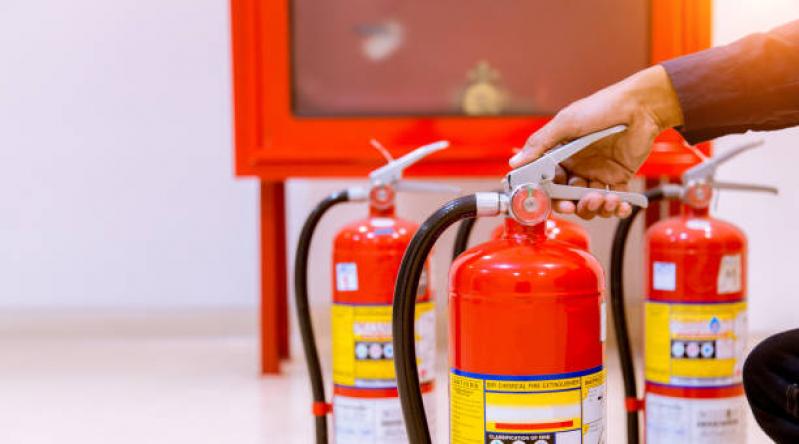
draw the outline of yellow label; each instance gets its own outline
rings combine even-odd
[[[359,305],[333,304],[332,309],[333,353],[333,379],[335,384],[349,387],[370,388],[396,388],[391,328],[392,308],[391,304],[373,305]],[[434,336],[435,320],[433,302],[424,302],[416,305],[417,356],[420,373],[420,379],[423,383],[431,381],[434,373],[435,340]]]
[[[601,368],[566,375],[538,376],[502,376],[467,373],[452,369],[450,373],[450,410],[451,444],[513,443],[518,441],[539,443],[572,442],[589,444],[604,442],[605,430],[605,371]]]
[[[451,444],[484,444],[484,387],[483,380],[460,376],[450,373],[450,404]]]
[[[647,301],[645,315],[646,330],[645,347],[645,365],[646,379],[651,382],[684,386],[716,386],[740,383],[746,332],[746,302],[714,304],[679,304]]]
[[[670,337],[669,332],[670,308],[668,304],[647,303],[645,311],[645,324],[647,333],[645,337],[645,369],[646,379],[650,381],[667,384],[670,380]]]

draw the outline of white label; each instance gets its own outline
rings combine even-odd
[[[653,287],[655,290],[674,291],[676,288],[676,264],[667,262],[653,262]]]
[[[422,383],[431,382],[435,376],[436,354],[436,319],[435,310],[432,309],[419,315],[415,323],[416,345],[416,350],[419,378]]]
[[[711,223],[707,220],[701,219],[690,219],[686,224],[687,227],[696,230],[707,231],[712,229]]]
[[[338,263],[335,265],[336,275],[336,283],[338,291],[358,291],[358,275],[356,263]]]
[[[601,342],[606,342],[607,325],[607,321],[606,304],[604,301],[601,303],[600,320],[600,334]]]
[[[745,417],[745,405],[743,397],[715,399],[689,399],[668,397],[649,393],[646,397],[646,444],[715,444],[719,443],[732,444],[743,444],[746,438]]]
[[[607,396],[606,391],[606,385],[604,383],[596,387],[589,389],[583,400],[582,407],[583,436],[580,441],[574,441],[583,444],[602,444],[607,442],[606,436],[607,430],[605,421],[606,403]],[[560,438],[556,442],[561,443]]]
[[[335,427],[334,440],[335,444],[359,444],[370,443],[393,444],[407,444],[408,440],[402,416],[401,406],[398,398],[353,398],[341,396],[334,396],[334,402],[333,415]],[[436,422],[434,392],[422,394],[425,408],[433,436]]]
[[[722,257],[719,270],[717,285],[717,293],[722,294],[737,293],[741,291],[741,273],[742,263],[740,254],[736,254],[732,255],[726,255]]]
[[[370,222],[372,226],[377,227],[391,227],[395,225],[395,223],[394,219],[388,218],[373,218]]]

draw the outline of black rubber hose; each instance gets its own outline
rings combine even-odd
[[[398,391],[406,427],[409,444],[432,444],[421,393],[415,349],[415,308],[417,288],[425,262],[435,242],[448,227],[460,220],[477,216],[477,204],[475,194],[458,198],[448,203],[427,219],[417,231],[404,254],[398,274],[394,293],[393,312],[393,341]]]
[[[308,259],[311,241],[315,230],[319,222],[325,213],[336,204],[349,201],[348,191],[341,191],[330,195],[320,202],[312,211],[306,220],[301,231],[296,253],[295,266],[295,302],[299,327],[311,385],[314,403],[326,403],[324,383],[310,312],[308,297],[308,281],[307,277]],[[315,416],[316,444],[327,444],[328,440],[327,419],[326,415]]]
[[[623,283],[624,257],[626,244],[631,227],[642,207],[633,206],[631,215],[619,221],[615,233],[612,246],[610,271],[611,271],[610,285],[611,305],[614,321],[614,330],[618,346],[626,399],[638,399],[634,358],[632,350],[625,308]],[[627,411],[627,430],[628,444],[638,444],[640,438],[639,411]],[[650,202],[658,201],[664,198],[664,191],[659,188],[648,190],[645,194]]]
[[[452,257],[453,261],[468,248],[471,233],[476,222],[477,218],[470,218],[462,221],[459,225],[454,243]]]

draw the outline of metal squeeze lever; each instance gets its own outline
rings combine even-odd
[[[682,176],[682,181],[685,185],[693,181],[701,180],[706,182],[713,179],[716,171],[719,166],[746,151],[764,145],[764,140],[756,140],[731,149],[722,154],[707,159],[685,171]]]
[[[558,165],[562,162],[596,142],[606,137],[626,130],[626,125],[619,125],[584,136],[550,151],[535,161],[512,171],[504,178],[505,191],[510,198],[509,210],[514,217],[522,223],[531,225],[541,222],[548,216],[551,205],[551,199],[560,200],[578,200],[590,193],[598,193],[604,196],[615,194],[623,201],[645,208],[649,205],[646,197],[641,194],[563,185],[553,183]]]
[[[401,180],[403,171],[408,167],[434,152],[448,148],[450,145],[448,141],[440,141],[420,147],[396,160],[390,160],[389,163],[371,172],[368,176],[373,183],[393,184]]]
[[[387,164],[372,171],[369,175],[370,184],[369,189],[358,187],[348,188],[348,194],[351,200],[364,201],[371,195],[379,202],[392,203],[395,191],[424,192],[460,193],[461,189],[457,187],[426,182],[403,180],[402,176],[405,169],[429,155],[435,152],[448,148],[450,145],[448,141],[439,141],[418,148],[398,159],[390,159]]]
[[[745,191],[765,192],[774,194],[778,194],[778,188],[764,185],[716,181],[714,177],[719,166],[746,151],[764,145],[764,140],[756,140],[731,149],[718,156],[710,158],[687,170],[682,176],[683,199],[687,204],[699,208],[704,208],[709,206],[712,193],[711,189],[721,189]]]

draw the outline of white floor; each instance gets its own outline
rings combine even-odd
[[[298,355],[285,365],[283,376],[260,377],[257,372],[257,318],[253,311],[216,311],[195,313],[76,313],[70,314],[0,313],[0,443],[90,444],[163,443],[220,444],[311,443],[313,434],[304,366]],[[610,381],[609,411],[609,443],[624,443],[624,433],[620,377],[616,367],[615,351],[610,349],[608,358]],[[439,442],[446,442],[446,387],[443,382],[438,384]],[[750,418],[748,444],[770,443]]]

